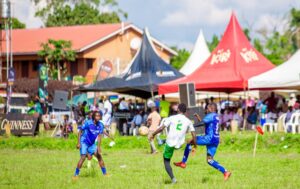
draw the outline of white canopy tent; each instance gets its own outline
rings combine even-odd
[[[289,60],[273,69],[261,74],[254,77],[250,78],[249,83],[249,89],[300,89],[300,50],[298,50]]]
[[[179,71],[185,75],[189,75],[202,65],[206,59],[210,56],[210,52],[207,45],[206,41],[203,34],[202,30],[200,30],[199,34],[192,52],[190,56],[187,61]]]

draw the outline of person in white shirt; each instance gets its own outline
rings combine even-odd
[[[102,120],[104,125],[107,130],[109,130],[109,128],[111,124],[112,109],[112,105],[109,99],[105,96],[104,99],[104,111],[103,118]]]
[[[128,111],[129,110],[129,106],[127,102],[126,103],[124,96],[121,100],[120,104],[119,105],[119,110],[124,111]]]
[[[196,139],[195,130],[193,124],[184,114],[186,113],[186,109],[187,109],[185,104],[182,103],[178,105],[178,114],[169,117],[164,119],[161,124],[159,128],[152,134],[151,134],[150,138],[153,139],[155,135],[161,132],[167,127],[169,128],[169,131],[167,136],[166,143],[163,154],[164,160],[165,169],[168,174],[172,180],[172,184],[178,182],[174,176],[170,163],[170,161],[173,155],[175,149],[177,149],[181,147],[185,142],[185,136],[188,130],[191,132],[193,139],[195,148],[197,147],[196,144]]]

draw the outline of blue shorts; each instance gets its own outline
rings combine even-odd
[[[80,144],[81,146],[80,151],[80,155],[87,155],[87,153],[91,155],[92,155],[97,151],[97,147],[96,144],[89,145],[84,142],[81,142]]]
[[[218,144],[213,144],[211,143],[211,139],[205,136],[198,136],[196,137],[197,141],[197,145],[205,145],[207,149],[207,155],[211,156],[212,158],[215,155],[217,150]]]

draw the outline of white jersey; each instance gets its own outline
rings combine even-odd
[[[164,119],[161,124],[167,127],[169,127],[169,131],[167,137],[166,143],[171,147],[180,148],[185,142],[185,136],[188,130],[192,132],[193,131],[195,131],[193,124],[185,115],[181,114],[176,114],[178,115],[171,116],[167,118]]]

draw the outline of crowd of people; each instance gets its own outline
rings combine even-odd
[[[233,120],[237,124],[239,129],[245,129],[250,130],[254,129],[256,124],[272,123],[276,123],[278,119],[282,114],[286,114],[285,123],[288,123],[294,113],[300,112],[300,95],[291,94],[289,100],[272,92],[269,97],[263,100],[261,99],[250,97],[246,100],[241,98],[235,101],[223,100],[218,102],[212,97],[201,102],[200,106],[206,113],[208,104],[215,104],[219,115],[220,130],[231,130],[232,122]],[[102,117],[102,121],[106,129],[109,130],[114,117],[114,112],[129,112],[132,116],[124,121],[120,130],[122,135],[139,135],[138,129],[142,126],[148,126],[150,133],[157,129],[161,120],[171,115],[175,115],[177,112],[177,108],[178,104],[166,101],[164,94],[162,97],[148,103],[146,108],[131,99],[120,98],[118,102],[113,104],[106,96],[101,97],[98,102],[92,105],[88,105],[86,101],[73,108],[74,119],[78,125],[82,125],[84,121],[90,119],[91,113],[96,111],[101,113]],[[70,132],[73,132],[72,123],[68,115],[65,115],[64,122],[61,128],[61,136],[67,137]],[[152,153],[157,153],[153,141],[150,141]]]

